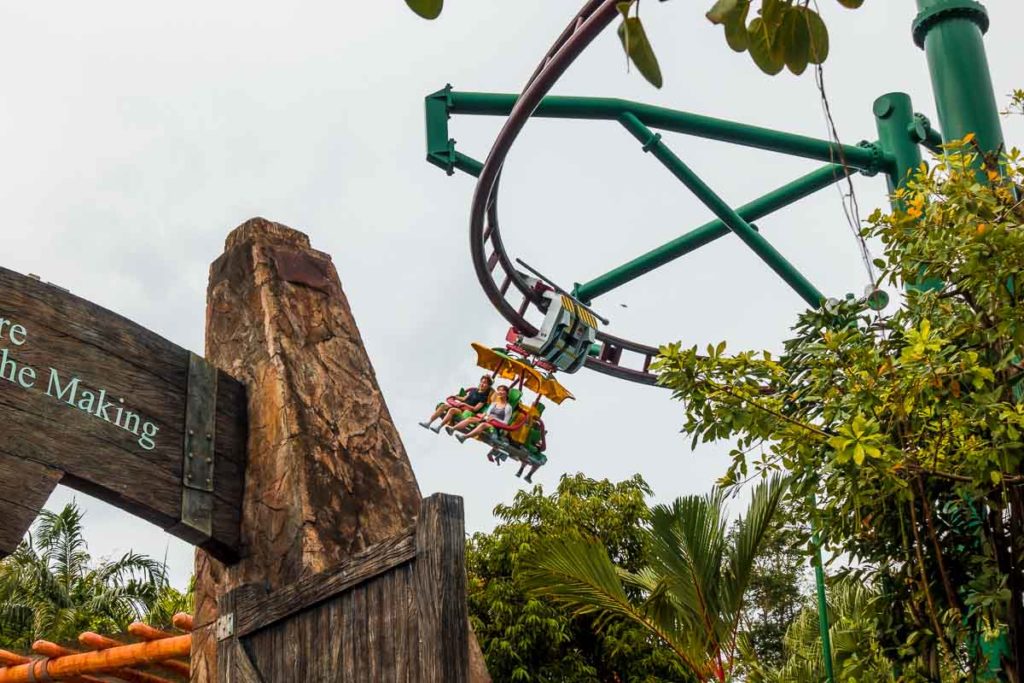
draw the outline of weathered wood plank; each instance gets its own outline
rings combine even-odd
[[[241,640],[236,635],[217,642],[216,646],[218,654],[218,675],[216,679],[217,683],[264,683],[264,681],[276,681],[281,679],[262,677],[254,666],[242,644]],[[219,605],[221,613],[226,614],[233,613],[235,595],[229,594],[220,598]],[[201,679],[203,683],[213,683],[212,680]],[[214,628],[213,626],[203,627],[208,631]],[[199,683],[193,675],[193,683]],[[206,633],[208,637],[213,634]]]
[[[236,628],[239,634],[244,636],[341,593],[399,565],[411,561],[416,554],[415,534],[411,528],[403,533],[370,547],[339,566],[325,572],[308,576],[271,593],[260,595],[250,587],[239,589],[236,604]]]
[[[3,511],[2,520],[0,524],[0,558],[12,553],[17,547],[61,478],[61,472],[33,462],[21,460],[0,453],[0,507]]]
[[[413,585],[414,571],[411,564],[396,569],[391,575],[396,585],[394,609],[396,616],[396,644],[395,659],[399,666],[395,679],[399,683],[414,683],[419,680],[418,671],[418,613],[415,602],[415,594]]]
[[[179,521],[181,509],[183,424],[187,392],[188,352],[133,322],[53,286],[0,268],[0,421],[3,425],[0,454],[35,462],[67,474],[64,482],[172,531]],[[198,541],[224,559],[231,559],[239,544],[241,493],[237,482],[244,467],[244,387],[222,373],[223,399],[216,438],[219,473],[216,480],[213,541],[180,535],[193,542]]]
[[[420,681],[468,682],[469,670],[469,647],[468,610],[466,601],[465,544],[463,512],[463,502],[460,497],[443,494],[436,494],[423,500],[417,526],[417,552],[414,566],[416,599],[418,609]]]
[[[382,604],[381,590],[384,583],[383,575],[356,588],[366,597],[367,621],[367,647],[365,657],[367,665],[367,669],[365,678],[369,681],[381,681],[385,678],[381,672],[381,659],[387,646],[388,638],[381,628],[381,612],[391,607]],[[389,665],[394,666],[393,660]]]
[[[356,639],[356,633],[359,627],[356,619],[354,607],[354,598],[351,592],[343,594],[341,602],[342,618],[342,665],[341,670],[343,675],[342,680],[351,681],[356,681],[356,661],[359,654],[355,647]]]

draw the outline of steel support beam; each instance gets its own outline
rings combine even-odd
[[[873,108],[880,145],[883,151],[895,160],[893,167],[887,175],[889,192],[893,192],[905,183],[910,173],[914,172],[923,161],[919,143],[915,136],[920,137],[919,131],[925,128],[914,114],[910,96],[904,93],[895,92],[883,95],[875,100]],[[924,140],[928,140],[926,131]]]
[[[589,301],[730,233],[729,227],[720,219],[715,219],[602,275],[576,287],[574,294],[579,299]],[[837,182],[845,177],[843,167],[837,164],[825,166],[772,191],[738,208],[735,212],[747,222],[755,221]]]
[[[707,185],[661,141],[661,136],[653,132],[632,113],[626,112],[620,118],[622,125],[642,143],[644,150],[651,153],[723,222],[731,230],[743,241],[814,309],[820,307],[825,297],[757,231]]]
[[[614,98],[546,96],[534,112],[532,117],[571,119],[618,120],[626,113],[630,113],[642,123],[653,128],[829,162],[837,162],[844,158],[848,166],[871,173],[888,170],[893,160],[868,147],[845,145],[800,135]],[[510,94],[501,94],[446,91],[444,95],[448,104],[448,113],[502,116],[510,114],[517,97]]]
[[[925,50],[929,68],[938,115],[939,126],[947,142],[962,138],[969,133],[974,133],[981,149],[987,152],[999,149],[1003,144],[1002,130],[983,39],[983,35],[989,27],[989,17],[983,5],[972,0],[917,0],[919,12],[913,24],[914,43]]]

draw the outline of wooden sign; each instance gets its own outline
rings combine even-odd
[[[245,465],[246,409],[244,386],[192,353],[123,318],[52,285],[0,268],[0,556],[12,552],[58,482],[92,495],[147,520],[229,562],[237,559]]]

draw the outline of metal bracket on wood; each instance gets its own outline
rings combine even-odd
[[[218,641],[223,641],[235,635],[235,618],[233,612],[225,615],[220,616],[215,623],[215,634]]]
[[[196,354],[190,354],[187,395],[182,476],[183,480],[182,523],[210,537],[212,533],[212,517],[214,482],[216,425],[217,369]]]

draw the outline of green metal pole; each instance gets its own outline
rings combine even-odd
[[[983,40],[983,35],[989,27],[989,17],[983,5],[972,0],[916,0],[919,11],[913,25],[914,42],[926,52],[937,109],[939,126],[946,142],[974,133],[982,151],[995,151],[1003,145],[1003,138],[999,115]]]
[[[573,295],[583,301],[589,301],[730,233],[730,230],[722,220],[716,219],[684,234],[679,237],[581,285],[577,285]],[[799,178],[738,208],[735,212],[748,222],[757,220],[843,179],[845,175],[841,165],[828,165]]]
[[[834,163],[843,157],[851,167],[871,173],[881,170],[885,161],[874,148],[848,145],[839,145],[833,142],[722,119],[614,98],[554,96],[546,96],[531,116],[538,118],[586,119],[595,120],[619,120],[626,113],[632,114],[645,125],[662,130],[675,132]],[[442,91],[434,97],[444,96],[448,104],[447,113],[503,116],[508,115],[518,97],[510,94]]]
[[[634,115],[627,112],[620,117],[621,124],[642,143],[644,150],[650,152],[729,228],[806,301],[814,309],[819,308],[825,299],[824,295],[818,290],[761,235],[730,206],[709,187],[680,159],[661,141],[661,136],[653,132]]]
[[[893,158],[895,162],[887,174],[890,194],[906,182],[909,174],[915,171],[922,162],[920,146],[914,136],[920,126],[920,122],[915,118],[910,96],[904,93],[896,92],[883,95],[875,100],[873,108],[880,145],[884,153]]]
[[[826,596],[823,563],[820,541],[817,531],[813,531],[812,540],[816,553],[815,574],[820,634],[822,645],[822,652],[826,675],[827,683],[834,683],[833,663],[829,628],[830,629]]]

